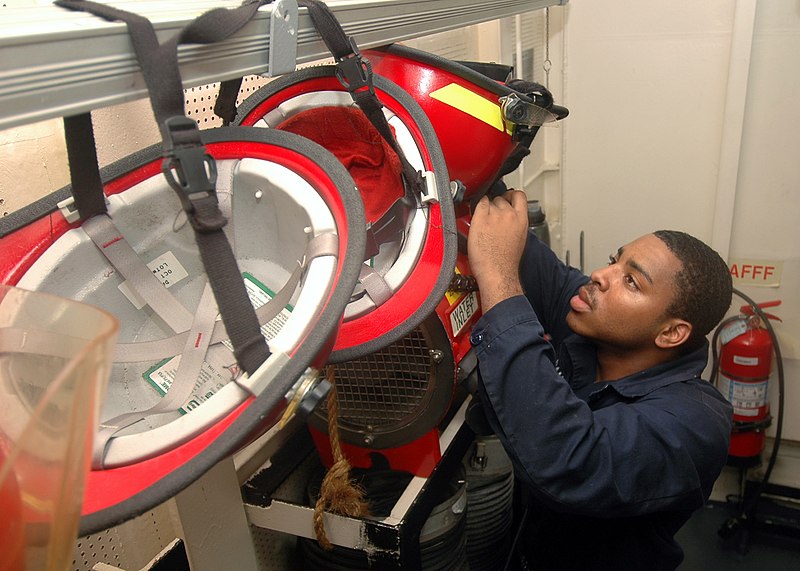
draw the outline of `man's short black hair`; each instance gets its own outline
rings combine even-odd
[[[701,346],[709,332],[721,321],[730,306],[732,298],[732,280],[728,266],[716,251],[703,242],[692,236],[683,232],[671,230],[659,230],[654,233],[680,261],[683,267],[675,276],[675,289],[672,302],[667,310],[668,315],[685,320],[692,324],[692,333],[683,348],[685,352],[697,349]]]

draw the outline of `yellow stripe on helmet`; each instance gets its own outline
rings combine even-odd
[[[452,83],[430,93],[430,97],[474,117],[500,131],[507,132],[499,105],[455,83]]]

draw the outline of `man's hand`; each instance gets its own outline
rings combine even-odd
[[[480,289],[482,308],[484,313],[500,301],[523,293],[519,277],[519,266],[527,237],[527,197],[522,191],[512,190],[492,200],[484,196],[475,207],[468,236],[468,255],[471,270],[477,281]]]

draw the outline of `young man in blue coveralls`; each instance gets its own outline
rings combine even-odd
[[[469,262],[479,285],[483,315],[472,331],[471,342],[478,356],[480,378],[478,390],[486,417],[512,459],[517,480],[528,497],[527,517],[515,557],[523,570],[675,570],[684,556],[673,536],[696,509],[703,505],[726,461],[733,409],[714,387],[700,378],[708,360],[707,334],[721,321],[731,302],[732,282],[726,263],[710,247],[682,232],[660,231],[640,237],[611,255],[608,266],[593,272],[589,278],[563,263],[527,229],[527,200],[521,191],[510,191],[492,200],[484,196],[475,208],[468,239]]]

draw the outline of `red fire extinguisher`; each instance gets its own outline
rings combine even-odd
[[[734,424],[729,449],[729,461],[744,463],[757,463],[764,448],[767,428],[771,423],[768,388],[773,352],[772,338],[759,317],[749,305],[741,306],[741,314],[729,320],[722,326],[719,336],[721,343],[719,362],[719,391],[732,403],[734,410],[733,420]],[[758,304],[759,309],[780,305],[780,300]],[[765,313],[766,318],[782,321],[777,316]]]

